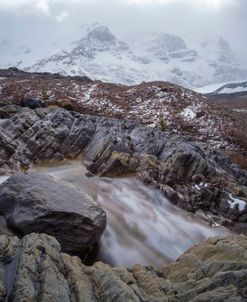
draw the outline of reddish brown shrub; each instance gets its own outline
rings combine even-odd
[[[229,157],[231,160],[242,168],[247,170],[247,153],[243,154],[242,154],[238,152],[229,152]]]

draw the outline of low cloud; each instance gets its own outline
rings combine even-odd
[[[56,15],[55,19],[59,22],[62,22],[67,18],[69,17],[69,13],[66,11],[61,12],[57,17]]]
[[[191,37],[195,39],[217,34],[228,40],[234,49],[245,57],[247,63],[247,57],[246,53],[247,43],[246,37],[247,33],[247,20],[246,16],[247,8],[247,0],[0,0],[0,26],[6,30],[0,32],[0,40],[4,38],[19,39],[34,39],[38,36],[43,36],[52,39],[61,39],[76,31],[78,31],[81,25],[97,22],[101,23],[110,27],[114,33],[123,39],[127,36],[137,32],[150,32],[154,31],[175,33],[181,35],[187,42]]]
[[[59,8],[57,13],[51,8],[54,6],[59,5],[64,1],[54,0],[10,0],[12,1],[6,0],[1,0],[0,3],[0,12],[6,13],[10,12],[14,13],[18,15],[23,15],[27,17],[33,14],[50,18],[52,18],[57,21],[60,22],[64,21],[69,15],[67,11],[63,11],[59,12]]]

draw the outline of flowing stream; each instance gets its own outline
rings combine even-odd
[[[139,263],[156,267],[162,266],[174,260],[190,247],[201,242],[208,237],[228,234],[227,230],[220,227],[210,227],[205,221],[201,220],[196,216],[180,209],[173,205],[156,189],[144,185],[138,180],[132,177],[122,178],[111,178],[85,177],[86,170],[83,166],[80,161],[67,161],[62,163],[39,166],[31,170],[54,177],[59,183],[64,183],[92,196],[96,200],[97,200],[107,213],[107,228],[102,238],[99,259],[111,264],[130,266],[134,264]]]

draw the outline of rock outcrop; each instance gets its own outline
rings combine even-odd
[[[226,218],[218,220],[220,223],[237,222],[245,225],[247,221],[247,171],[240,168],[234,164],[221,152],[213,149],[206,143],[200,143],[192,137],[163,132],[158,129],[145,126],[132,121],[85,115],[59,108],[40,108],[33,110],[13,105],[2,105],[0,112],[2,119],[0,119],[0,173],[14,172],[24,168],[28,168],[31,164],[37,164],[51,161],[55,161],[82,156],[84,163],[90,172],[102,176],[116,176],[134,173],[145,183],[154,185],[164,192],[172,202],[185,209],[194,212],[202,210],[216,216],[222,215]],[[232,203],[230,195],[237,201]],[[241,230],[247,229],[241,226]]]
[[[56,183],[52,178],[33,173],[18,173],[6,180],[0,187],[0,211],[6,220],[9,229],[22,236],[33,232],[40,233],[45,233],[54,236],[60,243],[63,251],[77,256],[85,257],[87,252],[98,242],[106,226],[106,214],[96,201],[89,196],[78,192],[70,187]]]
[[[31,233],[20,240],[16,237],[0,236],[0,301],[24,302],[29,301],[38,302],[69,302],[73,301],[96,302],[120,302],[134,301],[139,302],[143,301],[152,302],[185,302],[190,301],[197,302],[236,301],[243,302],[247,300],[247,237],[243,235],[224,238],[212,238],[198,246],[191,248],[174,263],[158,270],[140,265],[128,269],[121,267],[111,267],[102,263],[96,263],[93,267],[88,267],[82,264],[79,258],[70,256],[61,252],[60,245],[54,238],[47,235]]]
[[[41,99],[45,106],[58,106],[69,110],[73,110],[83,114],[87,113],[93,115],[133,120],[137,123],[160,126],[164,129],[168,129],[172,132],[176,133],[189,134],[198,140],[203,141],[207,140],[212,146],[232,147],[232,142],[237,142],[231,133],[236,124],[231,118],[219,113],[219,111],[209,104],[207,98],[198,93],[168,82],[145,82],[138,85],[130,86],[126,86],[107,83],[99,81],[87,81],[86,79],[78,77],[66,77],[56,74],[46,74],[28,73],[14,69],[0,70],[0,103],[21,105],[23,99]],[[239,123],[238,126],[244,132],[246,128]]]

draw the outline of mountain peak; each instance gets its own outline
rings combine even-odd
[[[116,38],[112,33],[107,26],[99,25],[95,27],[88,32],[88,37],[92,39],[98,40],[101,42],[106,43],[110,43],[117,40],[116,39]]]
[[[187,47],[184,41],[180,36],[168,33],[157,33],[156,36],[156,40],[159,40],[160,42],[160,46],[167,48],[168,52],[178,51],[179,50],[186,49]]]
[[[143,81],[158,80],[165,80],[189,87],[197,87],[206,85],[213,82],[222,82],[246,78],[247,69],[243,67],[235,60],[230,45],[217,35],[208,37],[203,44],[191,45],[187,45],[184,39],[178,35],[170,33],[161,32],[153,33],[140,33],[133,36],[128,39],[128,44],[117,37],[112,32],[108,27],[99,23],[92,23],[94,24],[81,26],[79,30],[73,33],[66,39],[59,41],[54,51],[46,57],[39,58],[30,65],[25,62],[20,64],[17,59],[20,57],[25,59],[29,57],[29,48],[22,51],[21,56],[15,57],[12,53],[11,60],[15,59],[16,63],[10,65],[23,67],[27,70],[57,72],[68,75],[87,75],[93,79],[97,79],[112,82],[126,84],[136,84]],[[2,60],[4,52],[0,49],[2,61],[7,62],[7,59]],[[4,56],[7,57],[8,53]]]

